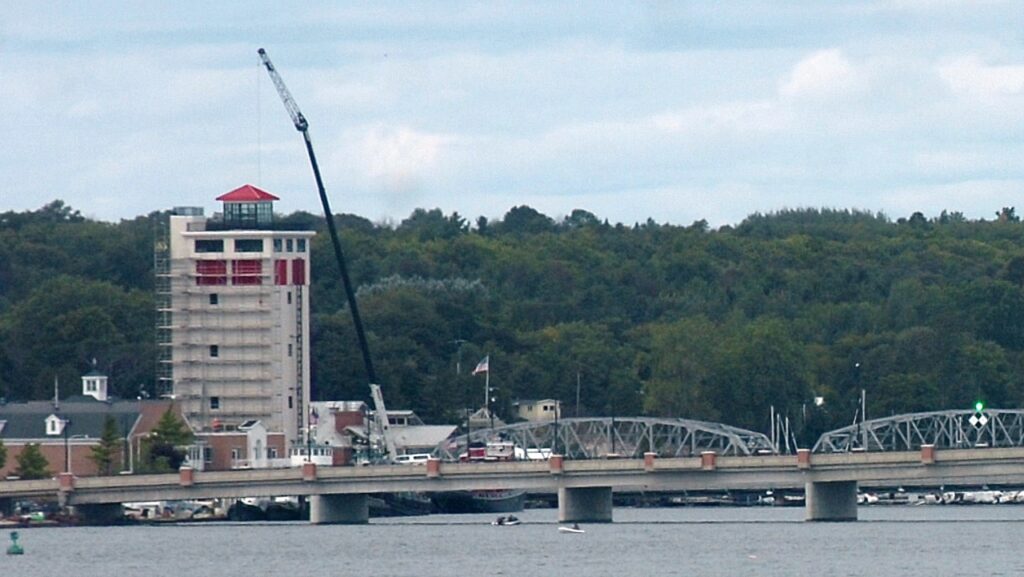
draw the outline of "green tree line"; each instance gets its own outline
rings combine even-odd
[[[861,389],[866,390],[869,418],[913,411],[969,407],[977,398],[994,407],[1024,407],[1021,365],[1024,355],[1024,228],[1012,208],[1001,209],[992,220],[969,220],[959,213],[899,218],[855,210],[804,209],[752,215],[737,225],[712,229],[702,220],[687,226],[654,223],[611,224],[582,209],[557,219],[520,205],[493,222],[419,208],[398,224],[377,224],[353,215],[336,216],[379,378],[389,406],[412,408],[432,422],[454,422],[483,399],[483,376],[470,374],[475,363],[487,355],[500,413],[507,416],[515,399],[555,397],[563,402],[563,415],[645,415],[704,419],[767,431],[770,407],[792,421],[804,443],[853,419]],[[47,399],[55,376],[73,383],[95,357],[117,395],[131,396],[154,385],[152,245],[160,212],[117,223],[97,222],[55,200],[37,211],[0,214],[0,396],[16,399]],[[368,399],[366,380],[342,286],[322,218],[300,211],[277,219],[317,230],[312,249],[312,354],[315,399]]]

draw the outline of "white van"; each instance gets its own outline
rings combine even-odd
[[[424,453],[422,454],[405,454],[397,456],[394,461],[396,464],[415,465],[425,465],[427,461],[432,455]]]

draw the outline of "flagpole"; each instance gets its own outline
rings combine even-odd
[[[489,364],[489,355],[487,356],[488,364],[485,380],[486,405],[488,414],[490,421],[490,428],[493,429],[494,427],[494,418],[490,400],[491,399],[490,394],[489,379],[490,375]]]

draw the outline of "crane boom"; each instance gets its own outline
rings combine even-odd
[[[372,386],[377,380],[360,314],[338,235],[333,216],[308,131],[308,123],[263,48],[259,48],[258,53],[272,80],[286,109],[291,117],[296,129],[302,133],[318,189],[320,199],[336,259],[343,283],[368,379]]]
[[[291,117],[296,129],[301,132],[306,132],[308,128],[308,123],[290,93],[283,81],[277,72],[263,48],[259,48],[258,53],[263,64],[266,67],[287,111]]]
[[[396,446],[389,430],[389,421],[380,386],[376,384],[370,384],[371,393],[374,404],[375,418],[378,430],[385,445],[386,455],[387,460],[392,461],[397,455]]]

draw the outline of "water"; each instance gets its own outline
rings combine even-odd
[[[565,575],[593,577],[704,576],[883,576],[1024,575],[1024,556],[1020,555],[1024,521],[1024,505],[958,507],[860,507],[858,523],[804,523],[802,508],[729,508],[615,509],[615,524],[584,524],[585,535],[558,533],[555,510],[530,510],[518,515],[525,523],[516,527],[491,527],[491,515],[440,515],[414,518],[374,519],[369,526],[312,526],[305,524],[206,524],[95,528],[20,528],[24,557],[0,556],[0,575],[15,577],[73,575],[80,577],[186,576],[238,577],[323,575],[389,577],[513,576],[518,577]],[[9,531],[0,531],[5,549]]]

